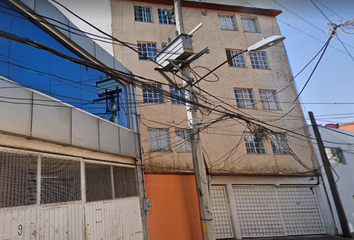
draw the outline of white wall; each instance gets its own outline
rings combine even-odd
[[[334,177],[348,223],[350,232],[354,235],[354,174],[353,176],[354,168],[354,133],[350,131],[347,131],[335,129],[331,129],[323,127],[318,127],[325,147],[340,148],[342,151],[345,163],[332,164],[333,173]],[[330,200],[332,208],[336,215],[335,207],[331,193],[325,173],[323,166],[321,170],[324,177],[324,181],[327,191],[330,196]],[[313,144],[321,167],[323,165],[318,149],[317,144]],[[341,231],[339,220],[337,216],[335,216],[337,228]],[[313,135],[314,137],[312,129],[310,129],[312,137]]]

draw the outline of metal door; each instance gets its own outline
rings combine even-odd
[[[315,195],[311,187],[299,187],[295,186],[291,187],[259,186],[248,186],[234,185],[233,190],[234,198],[241,230],[242,237],[266,237],[296,235],[325,234],[325,230]]]
[[[230,211],[226,193],[225,186],[212,186],[211,189],[211,195],[212,209],[213,219],[216,237],[219,239],[228,238],[232,238],[233,234]]]

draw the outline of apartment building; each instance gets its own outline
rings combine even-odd
[[[318,164],[309,137],[301,107],[298,101],[293,102],[297,95],[284,45],[280,43],[268,49],[240,54],[221,67],[195,86],[198,102],[210,108],[199,107],[198,114],[201,143],[208,173],[211,177],[211,194],[212,204],[210,211],[217,238],[243,238],[335,233],[332,220],[318,177]],[[176,27],[169,14],[174,1],[148,0],[133,1],[127,0],[111,0],[113,36],[138,49],[139,54],[122,45],[114,45],[114,57],[125,65],[136,75],[145,77],[145,84],[137,90],[140,118],[141,136],[145,174],[146,193],[152,205],[148,214],[148,226],[151,239],[201,239],[201,230],[197,196],[185,102],[181,99],[165,97],[162,90],[184,97],[185,89],[175,89],[159,72],[154,70],[157,66],[152,60],[175,36]],[[189,66],[195,81],[215,67],[263,38],[280,34],[276,18],[282,11],[191,1],[182,1],[185,32],[189,32],[203,21],[203,26],[193,34],[193,53],[198,53],[208,46],[209,51]],[[224,118],[222,111],[236,113],[247,117],[249,121],[233,118]],[[182,85],[181,77],[166,73],[178,85]],[[209,109],[221,110],[216,112]]]
[[[0,116],[0,239],[31,239],[35,240],[54,239],[144,239],[141,197],[142,188],[138,184],[139,173],[136,160],[140,156],[137,128],[135,120],[136,105],[125,106],[125,120],[114,123],[97,115],[105,111],[105,105],[96,103],[91,100],[99,97],[95,83],[108,74],[95,68],[106,69],[110,66],[114,66],[115,70],[129,74],[129,70],[87,37],[71,34],[75,26],[48,1],[31,1],[8,0],[0,2]],[[122,94],[134,93],[134,88],[120,79],[116,78],[123,89]],[[56,28],[53,22],[65,27]],[[80,64],[84,62],[90,66]]]

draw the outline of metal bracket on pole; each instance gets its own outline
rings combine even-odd
[[[186,80],[188,79],[188,81],[187,81],[189,84],[193,83],[193,78],[189,78],[191,77],[186,73],[179,67],[177,67],[179,66],[175,64],[173,60],[169,60],[172,65],[184,76]]]
[[[169,83],[171,85],[176,89],[180,89],[181,87],[174,82],[162,69],[156,68],[154,69],[159,72]]]
[[[198,53],[193,57],[189,60],[188,60],[182,64],[181,68],[184,68],[182,67],[186,66],[192,62],[198,59],[203,55],[206,53],[208,54],[210,52],[207,46],[206,48],[205,48],[201,51]]]

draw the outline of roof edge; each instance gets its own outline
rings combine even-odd
[[[282,13],[282,11],[281,10],[250,7],[241,6],[211,3],[205,3],[190,1],[182,1],[182,6],[186,7],[190,7],[204,9],[216,10],[221,11],[234,12],[259,15],[270,16],[275,17]],[[128,0],[126,1],[137,2],[152,3],[156,4],[169,5],[173,5],[174,1],[172,0]]]

